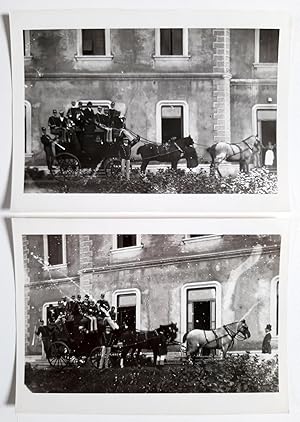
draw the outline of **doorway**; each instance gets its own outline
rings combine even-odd
[[[161,128],[162,132],[161,135],[162,143],[166,142],[172,138],[183,138],[183,106],[179,105],[167,105],[161,107]]]

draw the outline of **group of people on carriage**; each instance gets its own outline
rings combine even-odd
[[[64,297],[57,302],[57,306],[49,305],[47,312],[47,325],[45,325],[43,320],[40,320],[40,326],[35,334],[41,335],[46,356],[48,359],[51,342],[61,339],[66,340],[68,344],[71,344],[75,353],[82,354],[85,348],[89,348],[101,345],[110,347],[113,340],[112,336],[112,332],[119,329],[116,319],[116,312],[114,306],[110,306],[103,293],[102,293],[99,300],[96,301],[87,294],[81,299],[81,295],[72,295],[71,298]]]
[[[115,102],[111,100],[110,107],[98,105],[95,114],[93,105],[90,101],[85,105],[81,102],[72,101],[71,106],[67,111],[66,115],[63,109],[60,110],[54,109],[48,120],[49,135],[45,126],[41,128],[42,133],[41,142],[43,144],[46,156],[47,165],[50,171],[53,159],[56,153],[55,146],[72,151],[77,157],[85,153],[84,144],[84,139],[86,135],[94,135],[104,143],[109,144],[118,143],[120,154],[120,158],[129,162],[131,153],[131,147],[138,142],[140,138],[127,129],[125,124],[126,118],[121,112],[115,108]],[[128,166],[128,162],[123,165]]]

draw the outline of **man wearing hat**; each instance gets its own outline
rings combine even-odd
[[[51,115],[48,120],[48,125],[50,129],[50,133],[57,136],[61,133],[60,128],[60,119],[57,113],[57,111],[55,108],[52,113],[52,117]]]
[[[42,132],[42,135],[40,139],[42,144],[43,144],[45,153],[46,155],[46,160],[48,169],[51,170],[52,163],[53,159],[52,142],[53,142],[51,138],[46,132],[46,128],[44,127],[41,128]]]
[[[69,108],[67,112],[67,116],[71,118],[75,125],[76,118],[76,114],[78,109],[76,106],[76,101],[73,100],[71,103],[71,107]]]
[[[35,333],[36,335],[42,339],[43,344],[45,353],[47,358],[48,358],[48,356],[50,345],[50,332],[48,327],[44,325],[44,321],[43,320],[39,320],[40,325]]]
[[[271,332],[272,328],[270,324],[267,324],[265,330],[265,336],[263,340],[262,347],[262,353],[266,353],[270,354],[271,352],[271,338],[272,340]]]
[[[92,107],[93,106],[91,102],[89,102],[87,103],[87,107],[84,111],[84,116],[85,124],[84,128],[86,132],[94,132],[95,128],[95,116]]]

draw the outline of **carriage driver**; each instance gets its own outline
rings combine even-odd
[[[42,135],[40,139],[42,144],[43,144],[46,157],[47,166],[49,170],[51,170],[53,158],[52,143],[53,141],[49,135],[47,135],[45,126],[41,128],[42,132]]]

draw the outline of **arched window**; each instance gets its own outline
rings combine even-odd
[[[117,319],[119,326],[126,324],[129,328],[134,329],[140,329],[141,309],[141,294],[139,289],[135,288],[130,288],[128,289],[122,289],[114,291],[112,295],[112,306],[114,306],[116,310]]]
[[[271,283],[271,287],[270,308],[270,322],[272,326],[272,330],[273,336],[278,336],[279,334],[279,276],[277,276],[272,279]]]
[[[31,125],[32,113],[31,106],[30,102],[26,100],[24,103],[24,126],[25,132],[24,130],[25,138],[25,156],[27,157],[31,157],[32,155],[32,140]]]
[[[156,110],[156,138],[158,143],[168,140],[173,137],[179,138],[189,136],[189,111],[187,102],[182,100],[164,100],[157,103]]]

